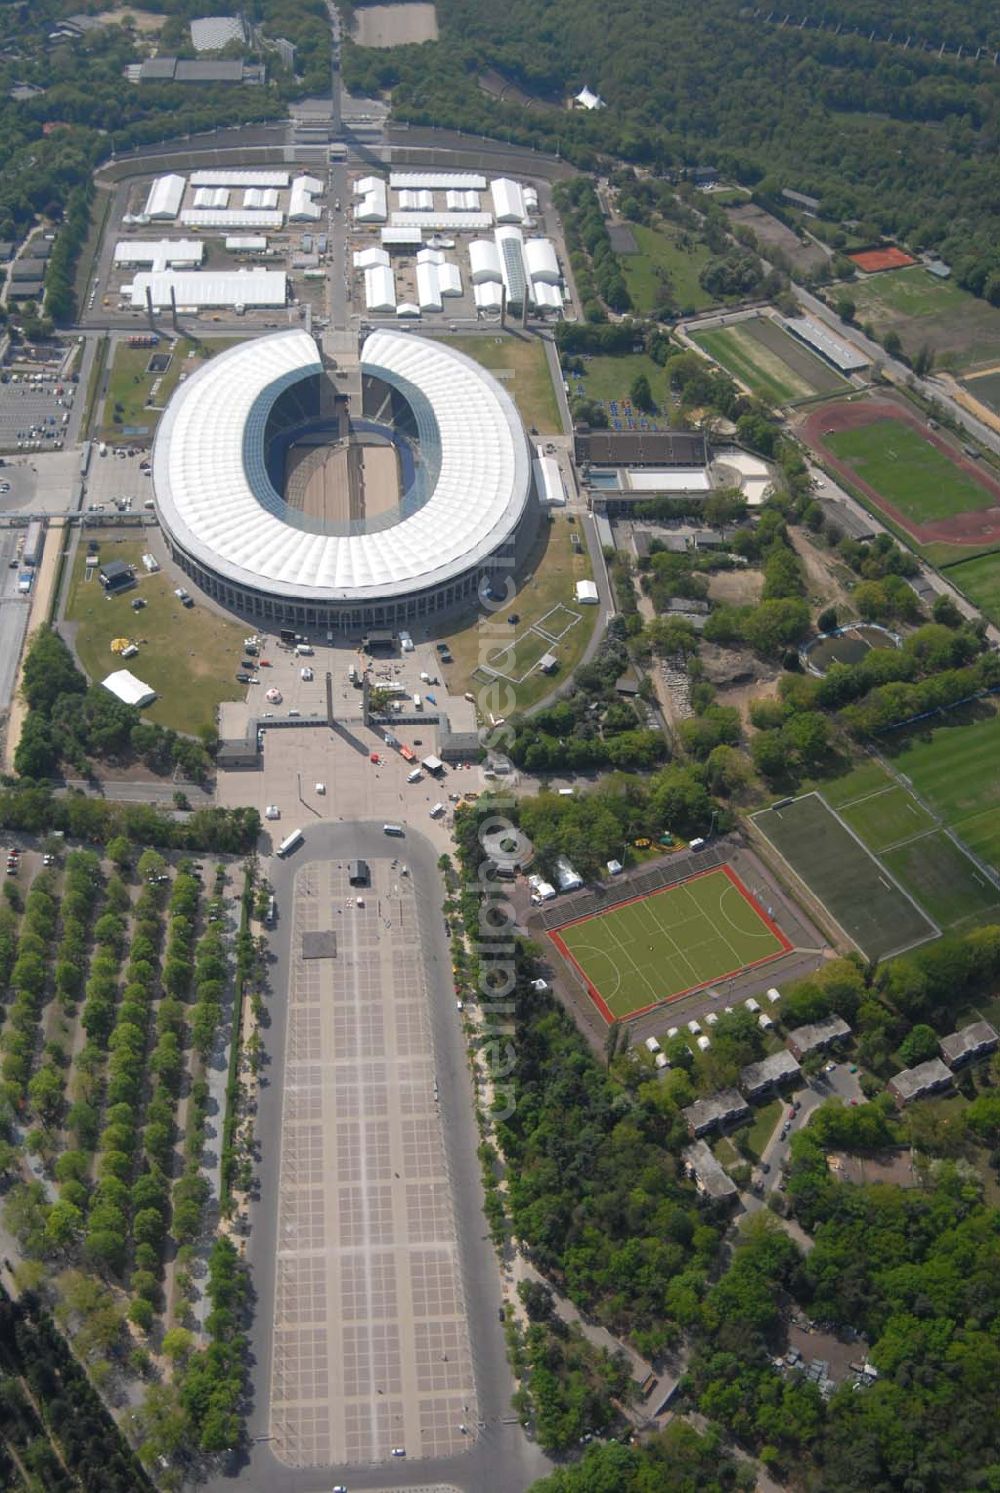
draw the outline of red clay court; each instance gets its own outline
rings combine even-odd
[[[917,262],[912,256],[893,246],[854,252],[846,256],[865,273],[872,273],[907,267]]]
[[[825,464],[833,474],[864,496],[874,511],[883,514],[922,544],[938,542],[966,546],[994,545],[1000,538],[1000,481],[989,475],[982,465],[964,456],[957,448],[918,419],[903,402],[883,397],[831,404],[811,410],[798,427],[803,440],[821,455]],[[956,487],[972,482],[984,495],[986,505],[923,522],[915,521],[862,476],[848,460],[834,453],[826,437],[860,429],[880,421],[895,421],[929,445],[955,468]]]

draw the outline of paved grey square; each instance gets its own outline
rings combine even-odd
[[[405,1447],[408,1458],[449,1456],[468,1449],[478,1419],[451,1190],[435,1087],[433,1050],[417,918],[410,882],[385,860],[372,862],[372,883],[360,903],[342,862],[306,864],[296,876],[288,1002],[278,1207],[279,1236],[276,1279],[270,1425],[275,1455],[292,1467],[362,1464],[390,1458],[393,1447]],[[309,960],[316,936],[334,931],[337,957]]]

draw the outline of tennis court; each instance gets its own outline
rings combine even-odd
[[[553,944],[580,976],[596,1006],[608,1022],[634,1015],[789,952],[790,942],[756,901],[730,866],[723,866],[700,874],[645,897],[627,901],[607,911],[578,919],[548,932]]]
[[[811,793],[755,814],[752,821],[824,907],[847,936],[868,959],[882,959],[936,936],[940,931],[884,865],[817,793]],[[877,836],[892,832],[888,821],[908,818],[905,805],[892,803],[892,813],[874,827]]]

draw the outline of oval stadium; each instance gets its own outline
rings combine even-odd
[[[449,346],[405,333],[376,330],[363,342],[354,388],[346,392],[325,370],[314,338],[303,330],[290,330],[239,344],[214,356],[176,389],[160,422],[152,452],[154,503],[172,555],[198,586],[224,606],[263,623],[347,632],[418,622],[476,597],[488,588],[506,595],[505,577],[523,562],[536,532],[539,508],[533,487],[532,449],[513,402],[498,382],[475,362]]]

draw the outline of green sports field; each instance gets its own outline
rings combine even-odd
[[[754,823],[868,959],[884,958],[935,936],[939,930],[882,864],[828,806],[818,793],[810,793],[753,815]]]
[[[912,427],[900,420],[876,419],[870,423],[824,436],[824,442],[834,455],[852,467],[857,476],[904,516],[915,522],[923,523],[995,506],[997,495],[965,474],[960,467]]]
[[[1000,625],[1000,551],[994,551],[948,567],[947,579],[959,589],[993,623]]]
[[[1000,716],[992,712],[977,720],[964,720],[956,714],[949,718],[951,722],[895,741],[892,752],[893,765],[911,779],[915,788],[971,849],[996,868],[1000,870]]]
[[[608,1022],[632,1015],[785,953],[790,946],[728,866],[699,875],[658,892],[573,922],[548,933],[555,946],[581,975],[595,1004]]]
[[[846,389],[845,380],[769,317],[754,317],[730,326],[693,334],[693,340],[717,362],[761,398],[776,407],[822,393],[834,393]]]

